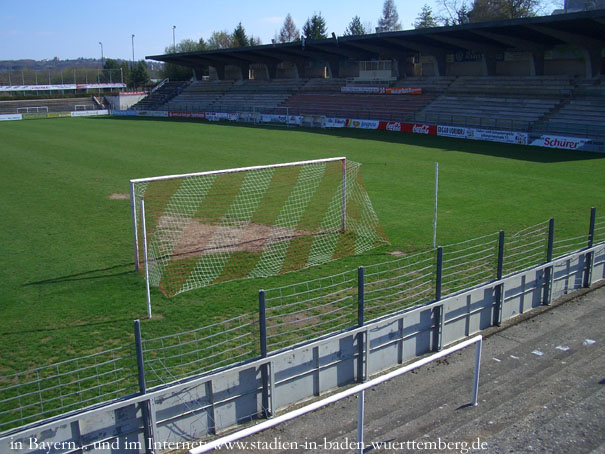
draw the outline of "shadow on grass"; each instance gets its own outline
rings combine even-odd
[[[73,281],[100,279],[131,274],[137,272],[133,269],[134,265],[134,261],[130,263],[128,263],[105,268],[87,271],[59,277],[26,283],[21,286],[24,287],[61,283]],[[98,273],[104,273],[115,270],[126,268],[128,266],[130,270],[107,274],[95,275]]]
[[[19,335],[30,333],[40,333],[60,331],[70,330],[71,329],[84,327],[101,326],[113,325],[117,323],[126,322],[133,322],[133,317],[126,317],[124,318],[118,318],[107,320],[94,322],[76,323],[66,326],[46,327],[27,330],[20,329],[15,331],[6,331],[0,332],[0,336]]]
[[[532,162],[545,163],[592,160],[605,158],[605,153],[544,148],[532,146],[473,140],[384,131],[355,129],[350,128],[328,129],[293,127],[287,127],[283,125],[269,125],[228,122],[209,122],[205,120],[157,117],[111,116],[103,117],[84,117],[90,121],[109,121],[114,120],[136,122],[161,122],[184,123],[211,124],[218,127],[235,127],[252,129],[275,130],[293,129],[297,131],[347,139],[367,140],[429,148],[436,150],[478,154],[507,159]]]

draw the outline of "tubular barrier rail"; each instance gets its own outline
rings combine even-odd
[[[358,398],[357,453],[362,454],[364,442],[363,430],[365,390],[404,374],[410,371],[449,355],[475,343],[476,348],[473,388],[471,400],[473,406],[478,405],[478,396],[480,365],[482,346],[482,336],[478,335],[446,349],[391,372],[354,387],[275,418],[270,419],[264,422],[190,450],[189,454],[201,454],[251,435],[255,434],[328,405],[357,394]]]

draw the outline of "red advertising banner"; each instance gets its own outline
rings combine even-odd
[[[414,95],[418,95],[422,94],[422,88],[402,88],[395,87],[391,88],[387,88],[383,90],[385,90],[385,94],[398,95],[409,94]]]
[[[399,132],[420,134],[431,135],[437,135],[437,125],[421,124],[410,123],[394,122],[391,121],[387,122],[381,121],[379,125],[378,129],[390,131],[395,132]]]

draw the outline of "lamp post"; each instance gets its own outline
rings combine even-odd
[[[133,90],[136,86],[135,80],[134,63],[134,39],[135,35],[133,34],[131,35],[132,45],[132,56],[131,75],[132,78]]]
[[[102,42],[99,42],[99,43],[101,50],[101,59],[102,69],[104,65],[104,57],[103,46]]]
[[[134,66],[134,40],[135,34],[133,34],[131,35],[132,47],[132,66]]]
[[[176,25],[174,25],[172,26],[173,38],[173,49],[176,54],[176,48],[175,33]]]

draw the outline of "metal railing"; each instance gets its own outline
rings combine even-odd
[[[478,397],[480,366],[483,337],[479,335],[446,349],[379,377],[298,409],[268,420],[264,422],[189,450],[189,454],[201,454],[247,437],[319,409],[333,403],[354,395],[358,396],[357,434],[356,453],[361,454],[365,451],[364,436],[364,413],[365,391],[420,367],[461,350],[471,345],[476,344],[473,386],[471,400],[471,406],[478,406]]]
[[[441,339],[445,335],[444,344],[449,345],[493,324],[486,315],[505,309],[505,320],[544,303],[537,299],[536,293],[544,294],[548,285],[541,276],[550,270],[557,285],[556,296],[568,292],[564,287],[569,283],[571,291],[600,279],[578,280],[578,276],[589,277],[594,268],[605,274],[605,242],[603,242],[497,280],[460,292],[455,295],[393,314],[388,317],[292,348],[250,361],[148,391],[143,388],[139,395],[92,408],[0,435],[0,446],[9,449],[13,440],[44,436],[46,440],[74,440],[63,454],[76,454],[98,443],[99,437],[109,445],[141,436],[152,445],[170,434],[178,440],[196,440],[244,421],[261,418],[258,406],[261,393],[264,416],[274,415],[275,411],[311,395],[291,396],[300,386],[313,378],[314,395],[352,381],[367,379],[370,373],[380,371],[422,354],[440,349]],[[80,421],[84,421],[87,431],[93,430],[94,436],[80,437]],[[130,415],[130,419],[112,420],[114,414]],[[259,385],[258,375],[259,370],[269,378]],[[99,431],[90,425],[96,418],[103,430]],[[352,372],[355,363],[362,368],[356,375]],[[140,414],[131,410],[143,408],[142,429]],[[333,376],[347,374],[347,382],[340,376],[336,382]],[[502,299],[493,296],[505,288]],[[356,344],[360,351],[349,349]],[[592,209],[591,226],[595,217]],[[157,454],[157,447],[150,450]]]
[[[369,320],[381,317],[405,307],[416,305],[431,299],[435,293],[435,280],[436,260],[435,249],[424,252],[413,254],[390,261],[368,266],[364,269],[361,289],[363,289],[364,318]]]
[[[570,254],[589,249],[595,244],[605,242],[605,216],[596,217],[596,210],[592,208],[587,234],[568,238],[555,238],[555,224],[553,219],[527,228],[507,237],[500,232],[351,270],[331,276],[260,291],[258,312],[212,323],[197,329],[160,337],[144,339],[138,343],[0,377],[0,431],[5,431],[68,412],[103,403],[142,391],[136,377],[144,377],[150,388],[156,389],[193,376],[263,357],[339,333],[349,332],[368,323],[423,304],[434,303],[438,318],[443,316],[442,299],[488,283],[500,282],[502,278]],[[556,284],[553,268],[545,267],[544,304],[550,304],[552,287]],[[503,288],[495,284],[497,307],[495,320],[498,324],[502,317]],[[583,286],[589,286],[595,253],[589,252]],[[264,373],[261,381],[266,384],[270,374]],[[139,352],[142,362],[137,364],[135,352]],[[437,344],[442,345],[442,339],[438,335]]]
[[[152,94],[161,88],[167,83],[169,82],[169,78],[165,78],[150,90],[150,94]]]
[[[530,131],[535,133],[567,135],[578,135],[584,137],[605,139],[605,126],[597,124],[564,122],[560,121],[539,121],[531,124],[529,130]]]
[[[148,339],[142,341],[142,352],[144,356],[144,365],[147,386],[152,387],[163,385],[187,377],[255,357],[259,356],[258,341],[258,321],[257,314],[247,314],[192,330],[171,335]]]
[[[415,122],[428,123],[437,125],[466,127],[475,128],[482,128],[489,129],[494,128],[499,130],[522,131],[528,131],[532,122],[525,120],[496,118],[492,118],[477,116],[455,114],[427,113],[421,114],[416,111],[409,119]]]
[[[356,305],[356,296],[351,290],[356,288],[357,274],[353,271],[348,271],[340,274],[271,289],[265,291],[261,290],[261,298],[265,299],[266,309],[265,313],[267,334],[267,347],[271,352],[309,339],[355,325],[356,319],[354,313]]]
[[[125,346],[9,375],[0,377],[0,382],[3,386],[0,390],[0,432],[18,425],[28,424],[42,419],[82,408],[93,404],[102,403],[138,392],[136,364],[134,346]]]

